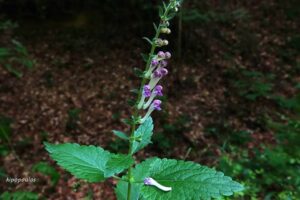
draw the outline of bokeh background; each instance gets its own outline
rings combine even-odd
[[[172,35],[167,37],[171,44],[164,49],[172,52],[173,58],[168,68],[170,73],[164,81],[163,111],[154,113],[155,125],[153,144],[135,155],[138,160],[153,156],[192,160],[215,168],[243,183],[247,189],[230,199],[300,200],[300,92],[300,2],[296,0],[253,0],[249,1],[185,0],[180,13],[172,22]],[[99,145],[111,151],[127,152],[127,144],[113,135],[111,129],[129,131],[122,119],[130,117],[130,107],[126,102],[135,96],[129,90],[138,87],[140,79],[134,75],[134,68],[144,69],[144,64],[140,54],[149,52],[149,45],[141,37],[152,37],[154,32],[152,23],[158,21],[158,7],[161,1],[135,0],[0,0],[0,195],[0,199],[54,199],[99,199],[114,200],[113,188],[116,183],[112,180],[97,184],[90,184],[76,179],[58,167],[44,150],[43,141],[56,142],[76,142],[82,144]],[[35,177],[37,182],[7,183],[6,177]]]

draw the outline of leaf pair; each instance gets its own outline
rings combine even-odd
[[[118,154],[113,154],[99,147],[93,146],[92,145],[88,146],[68,143],[62,144],[56,144],[44,143],[48,152],[49,152],[51,157],[64,169],[68,171],[77,178],[86,180],[89,182],[99,182],[105,180],[105,179],[121,172],[126,169],[134,163],[134,161],[132,157],[128,155]]]
[[[130,138],[124,133],[120,131],[114,130],[113,131],[114,135],[124,140],[128,140],[132,139],[133,140],[132,151],[131,149],[131,154],[133,154],[137,152],[151,143],[151,138],[153,134],[153,130],[154,126],[153,125],[153,121],[151,117],[148,117],[143,124],[140,125],[137,130],[136,129],[132,137],[133,138]]]
[[[137,165],[133,171],[133,175],[135,181],[132,186],[132,193],[131,200],[143,199],[146,200],[180,200],[220,198],[222,196],[229,196],[236,192],[243,190],[243,186],[233,180],[229,177],[225,176],[222,172],[218,172],[213,169],[191,162],[188,162],[170,159],[151,158]],[[118,182],[116,190],[118,200],[126,200],[127,196],[128,182],[122,181],[122,180]],[[155,187],[144,185],[143,181],[147,177],[151,177],[164,186],[172,187],[172,191],[165,192]]]

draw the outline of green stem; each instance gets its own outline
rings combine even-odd
[[[157,40],[160,34],[162,26],[161,22],[157,28],[156,33],[152,41],[152,44],[148,59],[146,63],[145,70],[146,71],[148,71],[149,68],[155,51],[157,46],[156,45],[155,41]],[[132,171],[133,165],[129,167],[128,172],[128,185],[127,196],[127,200],[130,200],[131,198],[132,183],[134,182],[133,176],[132,175]],[[128,155],[132,155],[133,154],[132,151],[134,139],[134,132],[136,128],[136,122],[134,121],[131,126],[131,131],[129,143],[129,148]],[[139,92],[137,97],[136,104],[137,105],[140,100],[142,96],[143,86],[145,85],[148,78],[147,78],[144,76],[141,82],[140,89],[139,87]],[[137,119],[138,115],[138,111],[137,106],[134,106],[133,114],[133,118],[134,120]],[[163,15],[163,17],[166,17],[167,16],[169,12],[171,7],[171,3],[169,3],[169,4]]]

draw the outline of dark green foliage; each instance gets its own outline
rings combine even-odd
[[[252,197],[253,198],[258,198],[263,194],[265,198],[277,199],[281,200],[290,199],[297,199],[300,195],[300,153],[299,148],[300,142],[298,134],[300,133],[300,121],[288,119],[284,122],[279,123],[270,121],[268,125],[276,134],[277,143],[275,146],[269,145],[264,147],[263,150],[254,149],[251,156],[247,151],[243,149],[243,145],[237,145],[237,143],[230,143],[231,145],[227,149],[227,153],[222,156],[219,162],[219,168],[226,173],[243,181],[247,187],[243,194],[245,199]],[[251,142],[256,142],[250,137],[244,141]]]
[[[12,20],[7,20],[5,21],[0,21],[0,31],[8,30],[9,29],[13,29],[18,27],[18,24],[14,22],[10,21]]]
[[[16,40],[12,40],[12,45],[14,45],[10,48],[0,48],[0,64],[1,64],[10,72],[19,78],[23,76],[22,72],[16,67],[14,66],[21,66],[25,67],[29,69],[32,69],[34,65],[34,61],[30,58],[27,50],[26,47]]]
[[[0,137],[1,141],[2,141],[6,142],[9,141],[10,136],[12,132],[11,125],[12,121],[11,119],[4,116],[0,115]]]
[[[264,74],[260,72],[256,71],[251,71],[243,70],[241,73],[241,77],[236,82],[235,80],[234,85],[238,90],[239,95],[249,100],[254,101],[258,98],[271,96],[270,95],[273,89],[273,85],[271,81],[275,78],[273,74]]]
[[[3,179],[1,178],[6,178],[7,176],[6,172],[5,172],[4,168],[0,167],[0,178]]]
[[[286,98],[282,96],[274,96],[273,99],[282,107],[286,109],[288,109],[292,111],[299,112],[300,112],[300,94],[297,94],[297,95],[291,98]]]
[[[9,192],[5,192],[0,195],[0,199],[3,200],[38,200],[39,198],[38,199],[38,194],[36,193],[24,191],[18,191],[16,192],[11,193]]]
[[[57,183],[60,177],[59,173],[54,169],[56,168],[54,168],[45,162],[40,162],[38,163],[34,165],[33,164],[32,171],[34,172],[38,172],[46,175],[51,177],[52,184],[54,187]]]

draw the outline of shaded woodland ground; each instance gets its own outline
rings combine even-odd
[[[223,4],[216,1],[200,2],[187,0],[184,5],[182,16],[182,45],[180,46],[178,23],[179,17],[175,18],[173,27],[174,33],[169,39],[173,54],[178,56],[170,64],[168,77],[164,81],[166,95],[163,100],[163,111],[154,114],[156,126],[152,145],[136,155],[140,161],[146,156],[154,156],[187,159],[219,169],[246,185],[246,190],[232,199],[300,199],[300,120],[299,116],[300,106],[300,31],[299,3],[295,1],[286,1],[274,0],[245,2],[229,1]],[[0,150],[1,172],[0,192],[32,191],[31,196],[22,199],[36,199],[35,193],[42,199],[115,199],[112,188],[116,184],[112,181],[98,184],[89,184],[77,180],[57,166],[44,150],[43,141],[56,142],[76,142],[82,144],[99,145],[113,151],[127,151],[127,144],[113,136],[111,130],[129,130],[122,120],[131,114],[127,102],[134,95],[129,91],[138,86],[139,80],[133,73],[134,66],[143,69],[144,64],[140,55],[148,51],[147,44],[140,38],[144,36],[151,37],[153,33],[151,22],[157,20],[155,3],[149,4],[133,0],[130,5],[117,7],[112,3],[106,2],[91,10],[92,6],[87,3],[86,7],[68,7],[73,13],[65,13],[58,9],[52,8],[38,10],[20,6],[17,15],[3,14],[0,41],[0,119],[1,137]],[[6,177],[34,177],[39,180],[35,183],[10,184],[5,181]],[[3,48],[9,49],[16,54],[5,55]],[[3,9],[16,9],[1,2]],[[17,28],[6,20],[19,23]],[[21,43],[11,43],[12,38]]]

